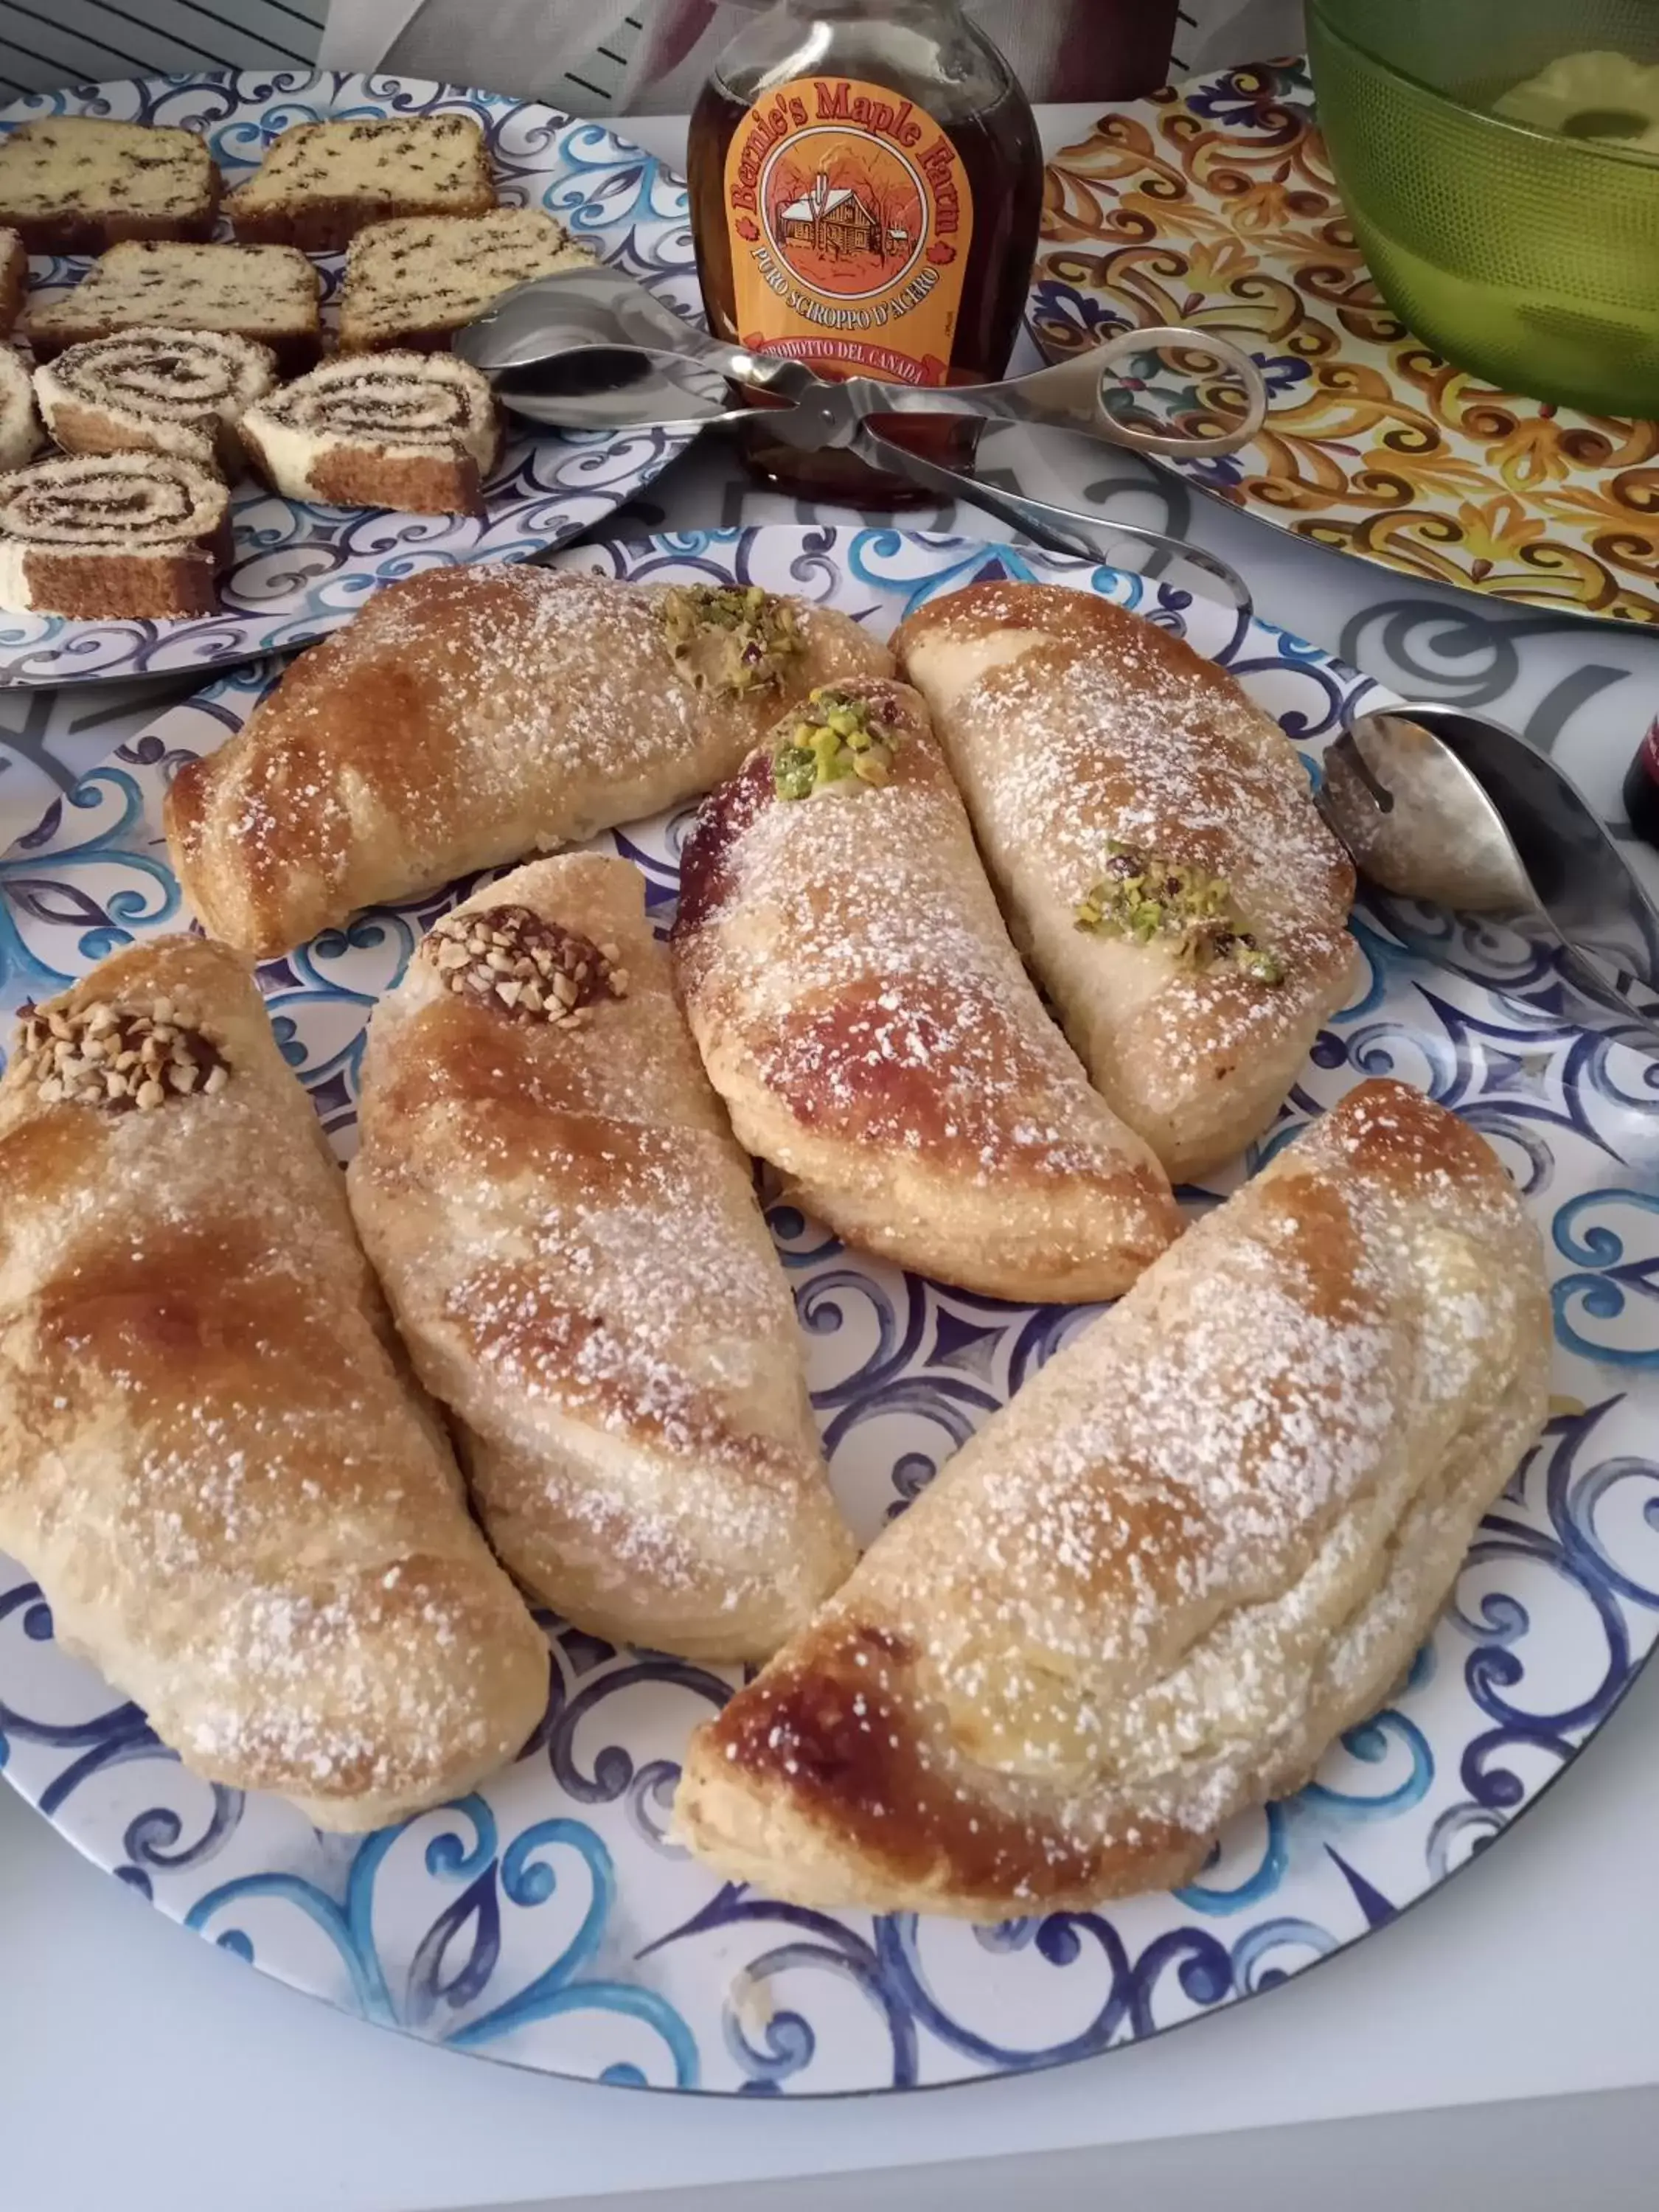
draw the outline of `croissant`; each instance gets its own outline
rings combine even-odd
[[[211,933],[262,958],[295,945],[368,904],[410,898],[456,878],[677,805],[729,775],[782,708],[831,672],[890,672],[887,651],[847,616],[746,588],[633,586],[586,574],[521,565],[427,570],[381,590],[344,629],[301,655],[240,731],[215,754],[181,769],[167,797],[165,824],[174,866],[192,907]]]
[[[39,1578],[60,1639],[145,1708],[156,1734],[195,1771],[226,1785],[285,1793],[319,1826],[375,1828],[463,1791],[515,1755],[543,1714],[549,1676],[545,1643],[469,1516],[457,1468],[441,1432],[411,1383],[348,1214],[343,1185],[304,1092],[286,1066],[245,965],[222,946],[174,937],[118,954],[52,1005],[27,1011],[0,1100],[0,1544]]]
[[[1399,1680],[1449,1593],[1478,1522],[1543,1426],[1552,1322],[1537,1233],[1485,1139],[1443,1109],[1395,1082],[1364,1083],[1155,1264],[1122,1302],[1054,1358],[880,1537],[841,1593],[690,1744],[673,1816],[678,1838],[718,1871],[803,1905],[944,1911],[981,1918],[1067,1908],[1188,1880],[1234,1813],[1301,1786],[1335,1735],[1375,1711]]]
[[[855,1554],[830,1492],[805,1383],[793,1300],[740,1155],[674,1001],[667,957],[645,919],[642,878],[626,860],[575,854],[530,865],[480,891],[438,923],[370,1024],[350,1201],[423,1382],[453,1411],[476,1504],[501,1557],[537,1595],[592,1633],[712,1661],[767,1656],[849,1572]]]
[[[975,854],[970,827],[915,691],[881,679],[822,687],[701,811],[683,854],[680,904],[672,937],[679,988],[705,1064],[743,1145],[781,1170],[790,1194],[847,1242],[951,1284],[1017,1300],[1085,1300],[1117,1295],[1177,1232],[1181,1224],[1167,1181],[1152,1152],[1096,1095],[1023,971]]]
[[[933,600],[908,617],[894,639],[902,672],[926,696],[1013,933],[1101,1094],[1152,1146],[1175,1181],[1197,1179],[1236,1156],[1273,1121],[1321,1027],[1351,993],[1359,954],[1346,927],[1354,890],[1353,869],[1315,810],[1305,772],[1286,738],[1226,673],[1169,633],[1086,592],[994,581]]]

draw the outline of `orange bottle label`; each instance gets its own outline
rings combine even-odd
[[[914,386],[941,385],[947,378],[972,234],[973,205],[968,179],[954,143],[925,112],[879,85],[835,76],[797,78],[766,92],[751,107],[730,141],[724,178],[734,276],[734,319],[742,343],[752,352],[790,356],[823,374],[861,374]]]

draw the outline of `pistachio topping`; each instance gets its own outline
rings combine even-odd
[[[510,1018],[574,1029],[587,1024],[592,1004],[602,998],[619,1000],[628,995],[629,979],[615,944],[599,945],[521,906],[505,904],[495,908],[454,912],[439,920],[422,946],[446,988]]]
[[[663,601],[663,617],[674,665],[700,690],[712,689],[731,696],[775,683],[787,665],[805,647],[793,605],[757,586],[732,586],[696,585],[671,586]]]
[[[1170,860],[1132,844],[1109,839],[1103,873],[1075,908],[1076,927],[1097,934],[1163,944],[1179,961],[1202,969],[1228,963],[1256,982],[1270,988],[1284,981],[1284,959],[1241,926],[1227,881],[1193,866]]]
[[[45,1103],[89,1103],[108,1111],[149,1111],[192,1092],[216,1097],[230,1081],[231,1069],[218,1047],[201,1031],[179,1018],[170,1000],[159,997],[146,1013],[94,1001],[72,1011],[21,1006],[16,1045],[17,1064]]]
[[[888,783],[899,741],[897,732],[875,719],[868,704],[830,686],[819,686],[811,692],[791,726],[778,738],[774,745],[774,784],[778,798],[792,800],[807,798],[820,789],[852,780],[863,785],[879,787]]]

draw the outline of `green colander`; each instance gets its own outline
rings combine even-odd
[[[1412,330],[1453,362],[1507,390],[1613,415],[1659,417],[1659,0],[1308,0],[1308,26],[1319,117],[1358,241],[1388,302]]]

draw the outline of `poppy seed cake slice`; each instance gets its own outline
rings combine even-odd
[[[81,117],[52,116],[21,124],[0,138],[0,222],[18,231],[28,252],[41,253],[96,252],[121,239],[205,239],[212,230],[221,181],[204,139],[191,131]]]
[[[315,362],[320,345],[318,274],[304,254],[289,246],[204,245],[143,240],[120,243],[104,253],[73,292],[29,310],[23,328],[37,355],[42,357],[137,325],[227,332],[271,348],[283,373],[295,373]]]
[[[495,209],[496,198],[481,125],[471,116],[442,114],[389,120],[349,118],[294,125],[276,137],[256,174],[230,194],[226,208],[240,240],[290,244],[313,252],[342,249],[365,224],[393,218],[439,215],[469,217]]]
[[[589,249],[574,242],[561,223],[540,210],[503,208],[471,218],[413,218],[369,225],[350,244],[340,313],[340,349],[348,353],[400,348],[431,350],[447,346],[453,333],[474,319],[500,295],[520,283],[593,258]]]

